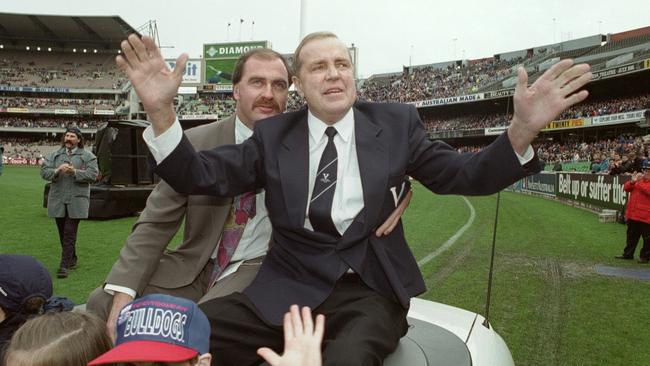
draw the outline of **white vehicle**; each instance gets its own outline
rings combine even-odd
[[[408,315],[409,329],[407,335],[402,338],[398,347],[384,362],[384,366],[418,366],[422,365],[461,366],[514,366],[514,362],[507,346],[503,340],[491,327],[483,325],[485,318],[478,314],[462,309],[413,297]]]

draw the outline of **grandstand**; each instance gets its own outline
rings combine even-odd
[[[121,41],[128,33],[136,33],[136,30],[119,17],[33,15],[0,13],[0,143],[8,147],[5,154],[8,163],[33,162],[50,151],[57,145],[60,134],[70,123],[79,126],[88,140],[92,139],[98,127],[109,119],[120,118],[130,119],[139,107],[134,98],[127,79],[117,68],[114,61]]]
[[[608,140],[614,141],[623,136],[642,136],[648,133],[645,111],[650,107],[650,97],[646,86],[650,80],[650,26],[613,34],[599,34],[568,41],[506,52],[475,60],[455,60],[402,68],[402,72],[374,75],[359,82],[359,98],[379,102],[403,102],[415,104],[432,139],[441,139],[459,148],[470,149],[485,145],[506,129],[512,113],[512,99],[518,64],[526,67],[531,83],[557,61],[567,58],[591,64],[595,80],[589,85],[590,97],[584,102],[566,111],[540,135],[538,143],[569,144],[578,141],[590,144]],[[0,34],[0,140],[26,141],[31,146],[40,142],[56,145],[57,135],[67,124],[76,124],[91,138],[99,126],[109,119],[144,119],[145,115],[128,81],[116,68],[114,59],[124,35],[138,31],[118,17],[81,17],[38,15],[0,14],[3,30]],[[185,128],[212,121],[233,113],[235,104],[230,90],[215,88],[204,80],[205,60],[195,59],[199,69],[197,77],[183,84],[175,103],[178,116]],[[295,92],[290,92],[287,110],[296,110],[304,106],[304,100]],[[565,161],[577,155],[582,159],[590,159],[585,152],[576,154],[548,154],[548,158]]]

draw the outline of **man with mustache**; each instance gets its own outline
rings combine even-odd
[[[97,159],[93,153],[84,149],[83,137],[81,132],[76,126],[68,127],[62,139],[62,144],[61,148],[48,155],[44,160],[41,169],[41,178],[51,182],[47,207],[49,217],[54,217],[56,221],[62,253],[59,267],[57,274],[57,278],[67,278],[68,270],[77,266],[76,241],[79,220],[88,218],[90,191],[90,183],[95,182],[98,172]]]
[[[147,204],[105,282],[105,287],[94,290],[88,301],[87,308],[104,318],[113,338],[117,317],[121,308],[136,297],[154,293],[161,293],[201,302],[242,290],[249,285],[255,276],[267,251],[271,233],[271,224],[267,213],[264,190],[248,192],[233,198],[220,198],[205,196],[189,196],[177,193],[166,182],[161,181],[148,198]],[[252,135],[255,122],[281,113],[286,109],[290,76],[286,62],[280,54],[269,49],[262,48],[251,50],[240,57],[235,66],[233,77],[233,96],[236,101],[235,114],[223,120],[190,129],[186,133],[195,150],[207,150],[217,146],[242,142]],[[377,234],[388,234],[396,224],[406,204],[394,211],[394,216],[378,229]],[[185,228],[182,244],[174,251],[165,250],[184,220]]]

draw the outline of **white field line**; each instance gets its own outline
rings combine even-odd
[[[462,227],[452,236],[444,243],[434,251],[430,253],[418,261],[417,263],[420,268],[432,260],[452,246],[457,240],[473,223],[475,219],[475,209],[467,198],[463,196],[461,196],[470,210],[470,216],[468,220],[463,227]]]

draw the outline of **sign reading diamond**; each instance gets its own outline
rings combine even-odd
[[[255,48],[270,48],[270,43],[267,41],[259,41],[255,42],[241,42],[210,44],[204,44],[203,48],[204,52],[204,84],[221,85],[232,85],[232,74],[234,70],[234,66],[239,56]],[[221,90],[216,88],[213,90]]]

